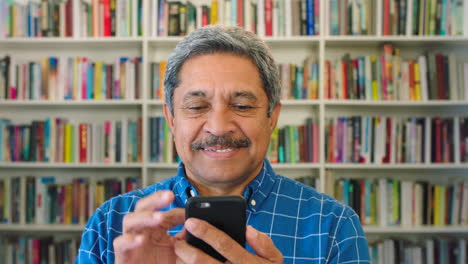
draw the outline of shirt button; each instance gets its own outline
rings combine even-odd
[[[191,197],[195,197],[195,192],[192,190],[190,190],[190,193]]]
[[[253,198],[251,201],[251,205],[254,206],[256,205],[256,202]]]

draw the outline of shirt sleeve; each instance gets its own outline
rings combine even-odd
[[[332,243],[329,256],[327,259],[327,264],[340,264],[338,263],[355,264],[362,263],[369,264],[370,262],[369,250],[367,240],[365,236],[358,216],[352,209],[345,207],[345,212],[339,219]]]
[[[106,258],[107,254],[107,223],[105,215],[103,211],[103,207],[97,209],[93,215],[89,220],[82,234],[81,242],[79,250],[76,258],[74,264],[98,264],[107,263]]]

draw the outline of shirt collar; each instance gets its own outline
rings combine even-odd
[[[274,175],[277,175],[273,170],[269,162],[265,157],[262,169],[252,182],[248,185],[244,191],[243,196],[246,200],[248,204],[248,209],[255,211],[263,202],[271,191],[274,185],[275,179]],[[185,204],[190,197],[199,195],[197,191],[191,183],[189,182],[185,173],[185,168],[184,163],[180,162],[177,170],[175,190],[177,195],[181,200],[182,204]]]

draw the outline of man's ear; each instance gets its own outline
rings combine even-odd
[[[167,104],[163,104],[163,112],[166,120],[171,130],[172,134],[174,134],[174,118]]]
[[[270,116],[270,129],[272,132],[277,125],[277,123],[279,118],[280,112],[282,106],[281,103],[278,103],[274,108]]]

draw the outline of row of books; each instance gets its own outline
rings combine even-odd
[[[143,0],[79,0],[78,21],[77,20],[78,25],[77,29],[80,37],[108,37],[112,36],[123,37],[134,37],[143,35]]]
[[[114,99],[139,99],[142,82],[142,61],[141,57],[130,58],[126,57],[119,57],[112,64],[97,60],[96,61],[83,57],[44,57],[40,61],[18,62],[14,57],[6,56],[0,59],[0,99],[19,100],[91,100]]]
[[[342,58],[334,60],[326,60],[324,72],[325,80],[324,86],[325,98],[330,99],[388,100],[407,100],[416,101],[439,100],[468,100],[468,82],[467,77],[468,63],[456,58],[454,53],[449,54],[426,52],[416,58],[405,60],[400,57],[400,50],[387,43],[383,48],[383,55],[369,55],[352,58],[346,53]]]
[[[9,235],[0,237],[0,263],[8,264],[49,263],[49,264],[56,263],[74,263],[80,243],[80,238],[68,238],[68,237],[59,239],[48,236],[44,237],[21,237]]]
[[[46,162],[69,163],[115,163],[142,162],[142,119],[133,120],[125,118],[121,120],[110,120],[92,123],[71,121],[65,118],[57,118],[53,117],[42,120],[36,120],[28,124],[15,124],[9,120],[0,120],[0,161],[7,162]]]
[[[268,149],[267,156],[271,163],[297,163],[310,162],[319,163],[319,135],[318,122],[308,117],[303,125],[287,125],[280,128],[276,127],[273,131]]]
[[[36,1],[30,0],[24,1],[0,1],[0,38],[21,37],[73,37],[73,0],[63,0],[59,1],[39,0]]]
[[[422,181],[413,181],[393,179],[350,179],[346,178],[337,180],[335,184],[334,194],[335,198],[342,201],[353,208],[359,216],[362,224],[368,226],[378,226],[382,227],[393,226],[412,227],[426,225],[440,226],[453,225],[468,225],[468,183],[467,181],[450,184],[438,184]]]
[[[161,116],[157,117],[150,117],[149,120],[150,128],[149,126],[150,144],[150,162],[159,162],[172,163],[178,160],[173,140],[173,136],[171,132],[168,124],[164,117]]]
[[[196,28],[217,23],[243,27],[262,36],[320,35],[320,0],[216,0],[200,2],[159,0],[149,2],[150,18],[150,36],[178,36],[188,34]],[[79,36],[84,37],[143,36],[143,0],[137,0],[80,0],[75,12],[72,0],[58,2],[45,0],[31,1],[1,1],[0,6],[0,38],[15,37],[64,37]],[[462,0],[383,0],[379,1],[363,0],[333,0],[325,2],[329,18],[329,35],[376,35],[377,19],[382,19],[382,35],[400,35],[404,34],[421,35],[459,35],[466,34],[464,15],[467,9]],[[78,16],[74,18],[74,11]]]
[[[329,6],[329,35],[376,35],[376,20],[377,2],[381,0],[368,0],[360,1],[356,0],[332,0],[326,1]]]
[[[133,177],[91,180],[86,178],[68,178],[52,176],[45,177],[23,176],[4,178],[0,179],[0,223],[39,224],[79,224],[84,225],[92,213],[105,201],[117,195],[141,188],[141,179]]]
[[[326,160],[331,163],[371,163],[375,164],[390,163],[457,163],[466,161],[468,156],[467,149],[468,138],[467,125],[468,119],[464,117],[383,117],[356,116],[352,117],[339,117],[327,119],[326,129],[326,139],[325,152]]]
[[[464,0],[458,0],[443,1],[433,0],[383,0],[383,35],[404,35],[408,34],[417,35],[463,35],[464,33],[464,9]]]
[[[280,74],[281,86],[281,99],[318,99],[318,94],[319,86],[318,88],[319,78],[319,67],[318,62],[315,58],[309,57],[304,60],[304,62],[302,65],[290,64],[278,64],[278,70]]]
[[[426,238],[416,242],[411,240],[402,238],[394,239],[386,239],[370,243],[369,247],[371,259],[371,263],[382,264],[404,264],[408,263],[415,264],[463,264],[467,263],[467,239],[452,237],[439,238]]]
[[[330,35],[373,35],[381,33],[386,36],[391,35],[412,35],[416,36],[429,35],[446,35],[459,36],[467,33],[466,26],[465,15],[468,10],[463,0],[450,0],[446,1],[434,0],[380,0],[376,1],[368,0],[332,0],[326,2],[326,11],[329,15],[329,28],[328,30]],[[377,28],[378,24],[382,27]]]
[[[150,2],[151,21],[150,36],[179,36],[188,34],[197,28],[212,24],[218,23],[230,26],[238,26],[262,36],[293,36],[306,35],[311,36],[320,34],[320,12],[320,0],[260,0],[256,1],[250,0],[219,0],[205,1],[204,4],[197,1],[175,1],[159,0]]]

